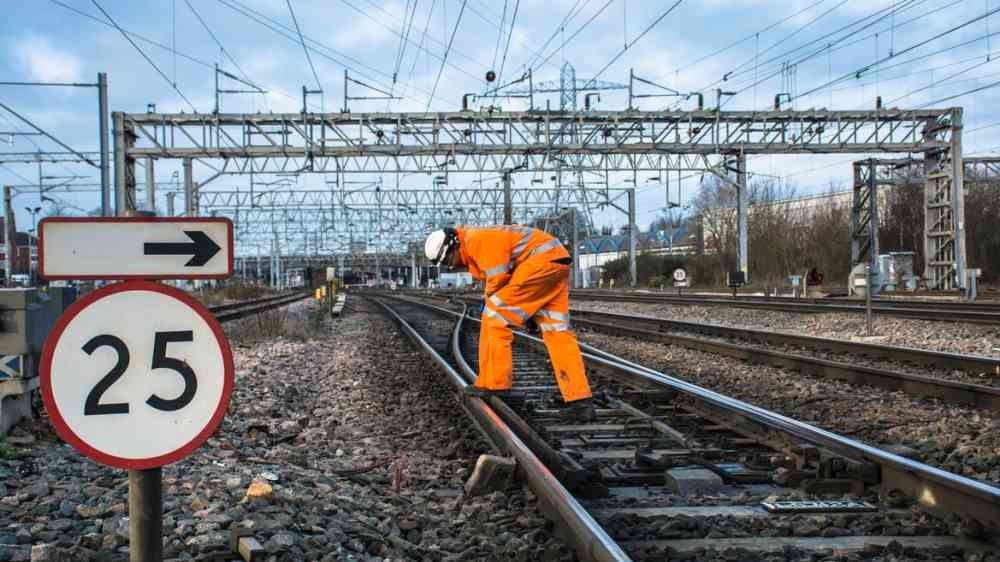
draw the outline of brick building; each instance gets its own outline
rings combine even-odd
[[[23,232],[16,232],[14,238],[16,245],[16,251],[13,256],[12,271],[13,274],[29,274],[32,270],[37,271],[37,239],[33,235]],[[1,279],[6,273],[4,270],[6,259],[7,246],[5,236],[6,231],[4,218],[0,217],[0,272],[2,272]]]

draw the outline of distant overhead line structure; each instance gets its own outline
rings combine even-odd
[[[201,195],[200,206],[204,211],[232,218],[237,225],[237,234],[242,240],[263,239],[270,235],[276,223],[281,225],[282,232],[305,234],[322,232],[324,246],[337,247],[336,241],[327,241],[326,236],[376,235],[398,247],[405,246],[408,237],[424,235],[430,227],[460,224],[488,224],[501,222],[504,212],[504,196],[499,190],[463,188],[443,189],[418,189],[367,191],[323,191],[291,190],[271,191],[254,194],[244,191],[223,190],[206,192]],[[580,190],[514,189],[510,192],[515,219],[525,224],[549,216],[553,209],[579,207],[584,204]],[[591,193],[587,203],[597,206],[608,206],[626,214],[632,189],[609,189]]]
[[[746,156],[776,154],[884,153],[923,154],[925,164],[937,174],[925,183],[929,201],[946,201],[949,209],[943,229],[951,234],[932,243],[952,246],[931,272],[934,287],[946,289],[965,285],[965,272],[961,143],[962,109],[945,109],[849,111],[812,110],[808,111],[568,111],[380,113],[212,114],[113,113],[115,133],[116,189],[134,197],[135,182],[134,163],[137,158],[199,160],[219,175],[270,172],[334,172],[338,174],[385,172],[497,172],[570,169],[605,173],[619,171],[704,170],[703,158],[718,156],[736,159],[740,242],[739,269],[747,272],[746,229],[747,213]]]
[[[956,243],[955,220],[964,220],[964,211],[956,206],[964,206],[963,194],[956,194],[951,177],[940,165],[940,159],[885,159],[871,158],[854,162],[854,175],[852,221],[852,266],[868,262],[874,271],[879,250],[877,223],[879,201],[877,197],[878,187],[925,186],[925,279],[946,280],[957,275],[956,262]],[[965,182],[1000,186],[1000,157],[974,157],[962,159],[962,176]]]

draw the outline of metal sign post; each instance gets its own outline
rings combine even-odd
[[[870,264],[866,264],[866,335],[869,337],[873,336],[872,302],[872,268]]]
[[[232,224],[228,219],[120,217],[116,218],[55,218],[42,220],[39,259],[41,276],[50,279],[139,279],[103,286],[72,305],[57,321],[44,346],[39,369],[43,401],[56,432],[81,453],[101,463],[128,470],[131,562],[163,562],[163,527],[162,466],[180,460],[200,446],[216,430],[225,413],[234,383],[233,353],[218,322],[206,308],[182,290],[146,279],[183,279],[226,278],[233,273]]]
[[[234,373],[232,354],[218,321],[205,307],[181,290],[156,282],[130,281],[103,286],[72,305],[58,320],[44,345],[39,371],[43,401],[53,426],[62,439],[85,455],[103,464],[129,470],[129,497],[131,537],[131,559],[136,562],[160,562],[162,547],[162,490],[160,466],[178,461],[196,449],[216,430],[226,410],[233,387]]]

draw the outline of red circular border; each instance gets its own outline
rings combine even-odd
[[[87,456],[100,463],[124,469],[145,469],[158,467],[178,461],[199,447],[217,428],[225,414],[233,388],[235,375],[232,352],[221,326],[209,310],[196,300],[181,290],[159,283],[147,281],[128,281],[103,287],[94,291],[72,304],[61,316],[46,339],[39,367],[42,397],[51,422],[62,439]],[[188,443],[173,451],[156,457],[141,459],[122,458],[99,451],[82,440],[67,424],[57,408],[52,391],[51,380],[51,362],[57,344],[68,325],[87,307],[106,297],[128,291],[146,291],[159,293],[178,300],[192,309],[205,321],[216,337],[224,361],[224,384],[220,403],[206,427]]]

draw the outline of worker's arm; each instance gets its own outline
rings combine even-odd
[[[466,237],[466,251],[482,274],[485,279],[485,293],[488,298],[509,282],[512,256],[510,244],[502,238],[504,234],[483,230]]]

